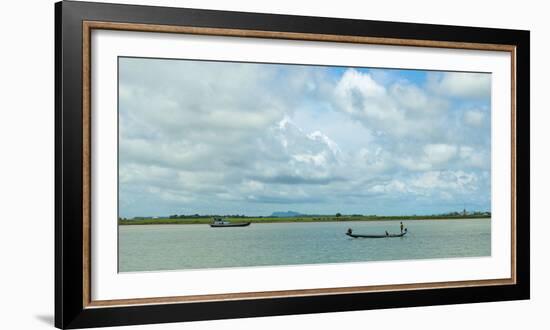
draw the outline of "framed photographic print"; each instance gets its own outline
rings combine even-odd
[[[73,328],[185,321],[523,299],[529,299],[529,31],[372,21],[62,1],[56,5],[56,327]]]

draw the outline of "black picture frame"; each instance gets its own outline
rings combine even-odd
[[[530,99],[530,31],[357,20],[175,8],[63,1],[55,4],[55,241],[55,326],[59,328],[78,328],[203,320],[346,311],[387,308],[529,299],[530,291],[530,244],[529,240],[530,222],[530,163],[529,119]],[[83,201],[85,194],[83,137],[85,128],[83,124],[83,21],[96,21],[232,29],[349,36],[411,40],[510,45],[515,47],[516,105],[516,151],[515,209],[517,220],[515,231],[516,283],[511,285],[489,285],[412,290],[282,297],[218,301],[139,305],[90,308],[85,306],[84,286],[85,262],[83,243],[85,228],[81,220],[86,209]]]

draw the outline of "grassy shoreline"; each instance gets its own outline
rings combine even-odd
[[[304,222],[334,222],[357,221],[404,221],[427,220],[445,220],[490,219],[491,215],[445,216],[348,216],[344,215],[339,217],[333,216],[289,217],[227,217],[223,218],[232,222],[270,223],[281,223]],[[119,218],[118,225],[145,225],[176,224],[180,225],[191,224],[208,224],[213,221],[210,217],[200,217],[196,218],[167,218],[145,219],[123,220]]]

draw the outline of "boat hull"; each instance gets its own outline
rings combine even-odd
[[[211,224],[209,225],[213,228],[232,227],[245,227],[250,225],[250,222],[246,222],[248,223],[239,223],[221,224]]]
[[[400,234],[381,235],[366,235],[354,234],[346,233],[346,235],[351,237],[354,238],[388,238],[403,237],[407,233],[406,231]]]

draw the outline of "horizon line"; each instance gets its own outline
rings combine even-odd
[[[362,216],[385,217],[430,216],[434,216],[458,214],[462,214],[465,212],[466,214],[479,213],[491,213],[491,210],[476,210],[468,211],[465,209],[462,211],[452,211],[441,213],[406,214],[391,214],[387,215],[352,213],[348,214],[339,212],[327,214],[315,213],[304,213],[293,211],[275,211],[268,215],[258,215],[236,214],[202,214],[198,213],[190,214],[182,214],[154,215],[150,215],[122,216],[119,215],[118,218],[169,218],[173,216],[196,217],[211,217],[218,216],[229,217],[233,216],[244,217],[278,217],[272,214],[279,213],[296,213],[297,216],[335,216],[338,214],[341,216]]]

